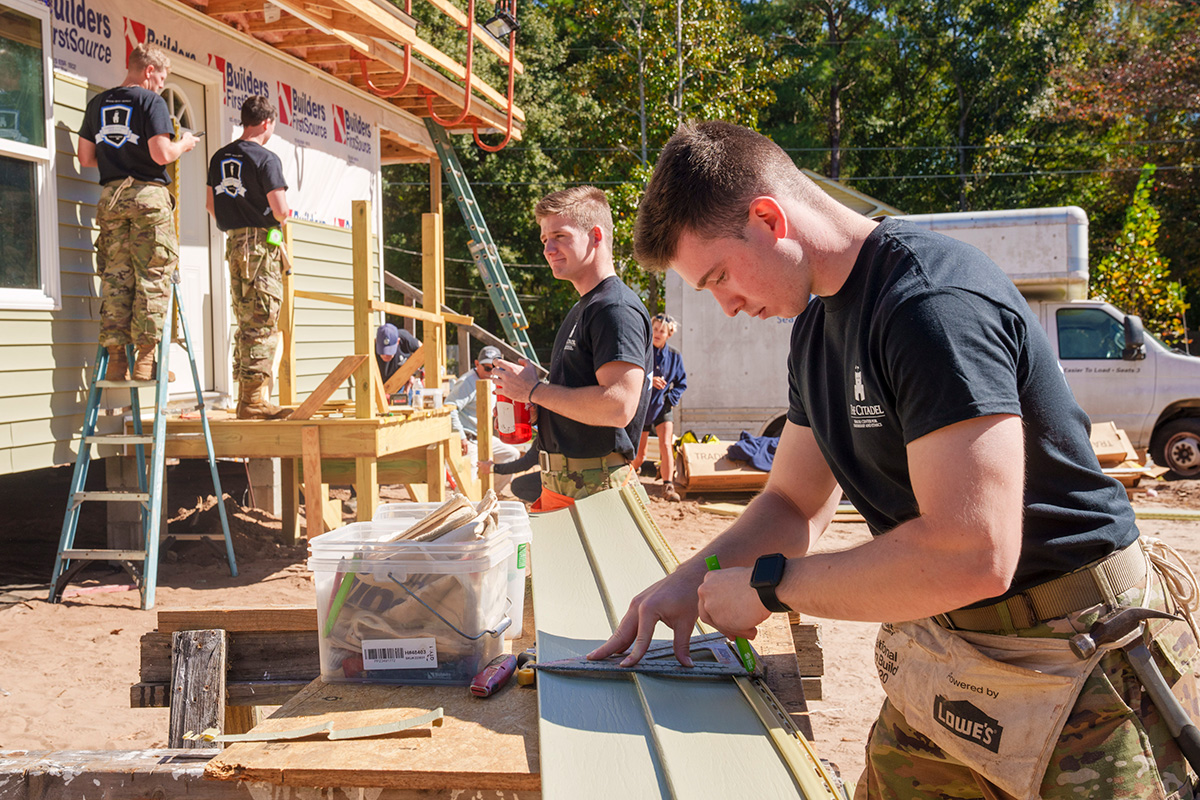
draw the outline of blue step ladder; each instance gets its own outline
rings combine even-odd
[[[58,602],[74,576],[91,562],[116,562],[130,574],[140,591],[143,610],[154,606],[160,543],[181,540],[204,540],[212,542],[223,535],[227,560],[233,577],[238,574],[202,390],[183,307],[178,300],[179,271],[175,270],[165,318],[177,322],[183,339],[176,339],[188,355],[207,452],[208,461],[222,529],[221,533],[164,534],[161,530],[170,345],[173,336],[164,336],[158,346],[157,379],[150,381],[110,381],[102,379],[107,369],[108,353],[104,346],[99,346],[94,370],[90,384],[85,417],[57,554],[50,584],[50,602]],[[76,549],[74,545],[82,503],[90,501],[138,503],[141,513],[143,549]],[[138,491],[85,491],[93,445],[135,445],[138,468]],[[134,434],[96,434],[102,390],[129,390]],[[144,435],[139,394],[139,389],[155,387],[155,410],[151,435]],[[135,360],[132,346],[126,346],[131,370]],[[148,476],[146,445],[150,446]]]
[[[522,351],[531,363],[541,366],[527,332],[528,323],[486,223],[464,171],[451,143],[447,130],[433,119],[426,119],[425,122],[445,175],[471,236],[468,246],[510,343]]]

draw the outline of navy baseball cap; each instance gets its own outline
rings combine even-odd
[[[476,360],[481,364],[491,364],[496,358],[502,358],[502,353],[496,346],[485,346],[479,353]]]
[[[380,355],[389,355],[394,356],[398,349],[398,344],[399,338],[398,329],[393,325],[389,323],[385,323],[378,328],[376,339],[376,352]]]

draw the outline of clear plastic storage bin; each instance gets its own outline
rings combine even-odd
[[[528,574],[532,530],[528,513],[524,503],[517,501],[499,501],[499,521],[501,526],[508,525],[514,542],[514,550],[508,566],[508,581],[507,596],[511,605],[510,614],[512,622],[504,637],[513,640],[522,634],[525,596],[525,581]],[[380,505],[377,509],[372,524],[397,526],[391,530],[403,530],[417,523],[443,504],[432,502],[406,502]]]
[[[322,679],[331,682],[467,685],[487,663],[502,652],[504,632],[511,626],[508,598],[508,572],[515,550],[509,526],[502,524],[485,540],[453,541],[453,534],[430,543],[385,541],[403,529],[394,523],[354,523],[310,540],[309,569],[314,573]]]

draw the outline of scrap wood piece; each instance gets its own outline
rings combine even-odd
[[[722,502],[720,503],[699,504],[699,509],[704,512],[725,517],[740,517],[747,507],[745,504]]]
[[[345,357],[287,419],[292,420],[308,420],[325,403],[340,386],[348,378],[365,362],[369,356],[358,354]]]
[[[384,384],[384,392],[389,396],[399,391],[408,381],[424,364],[424,345],[422,343]]]
[[[419,716],[374,725],[335,729],[333,720],[324,720],[313,725],[295,729],[280,731],[255,731],[239,734],[209,734],[208,730],[201,736],[208,741],[225,742],[268,742],[300,739],[325,734],[329,740],[344,740],[370,738],[392,735],[401,732],[406,732],[411,736],[431,736],[432,732],[428,727],[423,730],[414,730],[424,726],[441,727],[444,720],[444,709],[440,707]]]

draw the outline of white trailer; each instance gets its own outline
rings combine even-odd
[[[1111,421],[1126,431],[1136,449],[1149,451],[1156,462],[1187,478],[1200,474],[1200,359],[1176,351],[1143,330],[1139,319],[1103,302],[1088,299],[1087,216],[1079,207],[915,215],[902,218],[978,247],[1011,276],[1044,327],[1075,396],[1094,423]],[[681,402],[679,428],[734,439],[742,429],[760,435],[776,435],[782,429],[787,401],[786,362],[792,320],[760,320],[724,317],[717,303],[684,285],[674,273],[667,273],[667,311],[680,321],[680,333],[671,342],[683,355],[690,385]]]

